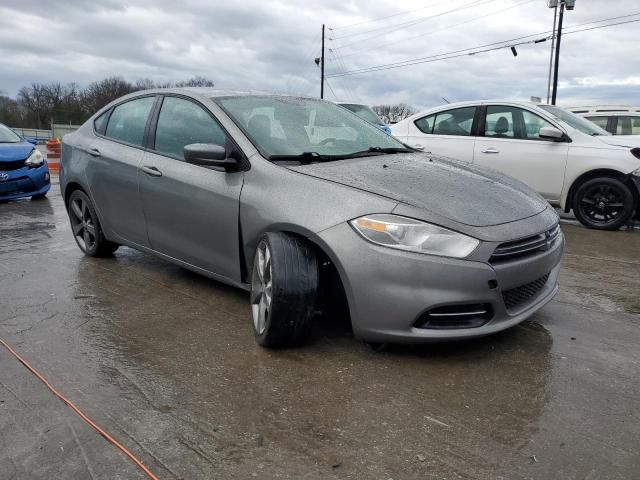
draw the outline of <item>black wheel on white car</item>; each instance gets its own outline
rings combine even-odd
[[[85,255],[95,257],[109,256],[115,252],[120,245],[109,241],[105,238],[100,225],[97,214],[88,195],[80,190],[76,190],[71,193],[68,203],[68,213],[74,238],[79,247]]]
[[[280,233],[267,233],[259,241],[254,258],[251,283],[251,304],[254,332],[257,342],[262,346],[272,348],[283,348],[298,345],[308,337],[314,313],[319,280],[318,261],[314,250],[304,241],[292,235]]]
[[[605,230],[617,230],[628,222],[633,214],[635,200],[633,194],[627,185],[622,181],[612,177],[598,177],[586,181],[579,186],[574,196],[573,203],[573,208],[576,218],[584,225],[589,228]]]

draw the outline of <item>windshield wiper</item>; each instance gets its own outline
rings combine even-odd
[[[300,161],[301,163],[322,162],[326,162],[336,160],[363,157],[377,155],[400,153],[409,153],[415,151],[411,149],[403,147],[371,147],[366,150],[343,154],[322,155],[316,152],[304,152],[297,154],[283,155],[285,154],[270,155],[267,160],[274,161]]]
[[[369,149],[346,154],[333,156],[333,158],[338,158],[342,159],[363,157],[375,155],[391,154],[400,153],[410,153],[415,151],[409,148],[401,147],[370,147]]]
[[[316,152],[303,152],[299,154],[281,154],[271,155],[266,158],[271,161],[299,161],[302,163],[309,163],[314,162],[329,161],[333,159],[333,156],[326,155],[322,155]]]

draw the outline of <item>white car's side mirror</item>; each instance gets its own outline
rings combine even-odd
[[[554,127],[542,127],[539,131],[539,136],[540,138],[558,141],[564,138],[564,133],[560,130]]]

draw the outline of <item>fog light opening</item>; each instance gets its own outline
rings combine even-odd
[[[422,314],[414,324],[415,328],[432,329],[453,329],[476,328],[485,324],[493,318],[493,310],[491,304],[468,304],[464,305],[455,305],[443,306],[432,309]]]

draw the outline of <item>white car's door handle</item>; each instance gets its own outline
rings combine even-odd
[[[483,150],[482,149],[481,153],[490,154],[496,154],[500,152],[497,149],[493,148],[487,148]]]
[[[414,149],[418,150],[423,151],[425,147],[419,144],[416,144],[412,146]]]

